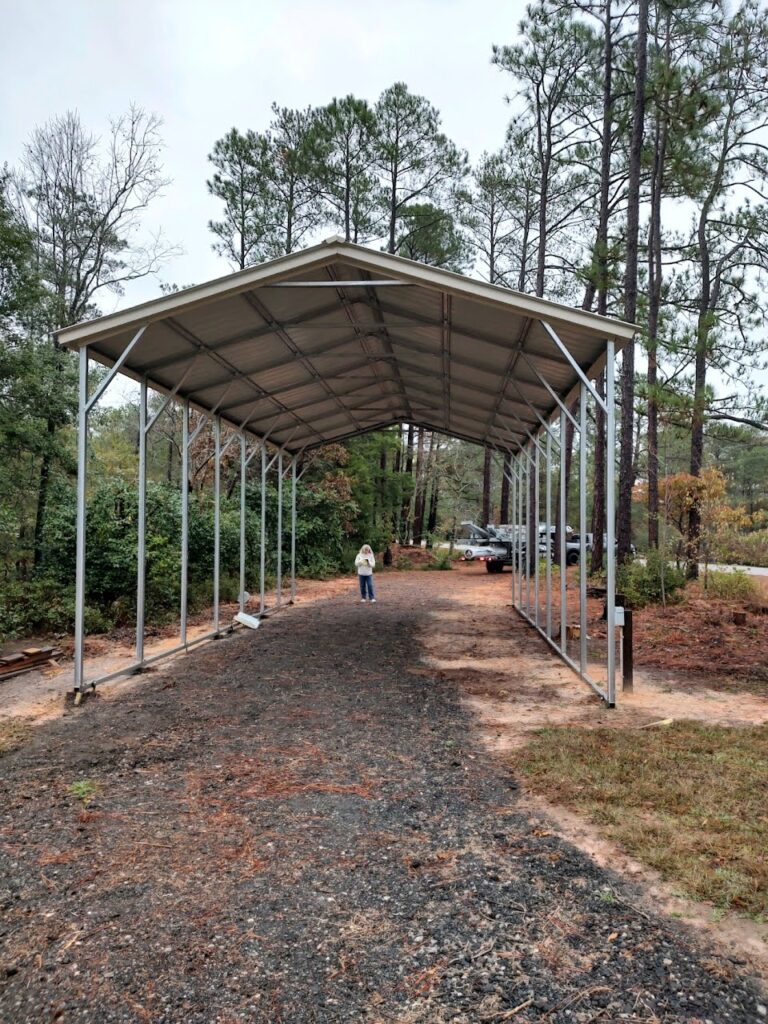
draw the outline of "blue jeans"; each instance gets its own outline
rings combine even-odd
[[[361,598],[364,599],[368,596],[372,601],[375,597],[373,583],[373,576],[358,574],[360,588]]]

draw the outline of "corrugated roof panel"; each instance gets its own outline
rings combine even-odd
[[[178,324],[206,343],[215,345],[223,340],[250,330],[264,327],[264,322],[247,304],[242,297],[236,296],[211,305],[202,307],[193,311],[179,313],[173,318]]]
[[[606,337],[621,343],[634,333],[629,325],[333,239],[316,247],[58,333],[65,346],[88,345],[94,357],[110,365],[120,358],[141,325],[145,335],[125,360],[122,371],[160,390],[175,390],[201,410],[217,408],[226,422],[237,425],[248,416],[251,432],[268,435],[294,451],[305,445],[352,435],[385,423],[411,420],[479,443],[514,444],[524,426],[538,427],[537,414],[546,420],[558,406],[536,373],[563,399],[571,395],[579,379],[571,360],[594,375],[603,365]],[[564,355],[541,324],[543,318],[554,327],[568,355]]]

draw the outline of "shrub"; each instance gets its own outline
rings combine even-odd
[[[708,596],[727,601],[749,601],[756,598],[758,589],[754,580],[751,576],[742,570],[734,570],[730,571],[709,571],[704,578],[705,589]]]
[[[129,626],[136,620],[138,494],[134,480],[95,478],[88,494],[86,529],[85,632],[104,632],[116,626]],[[0,589],[0,642],[24,636],[72,631],[74,619],[76,511],[75,489],[63,478],[55,480],[47,517],[43,549],[43,567],[29,580],[13,578],[11,567]],[[390,537],[387,531],[369,531],[362,537],[352,534],[358,507],[343,490],[322,482],[314,485],[300,483],[297,492],[296,574],[322,579],[351,569],[360,544],[367,539],[379,551]],[[146,624],[161,624],[178,617],[180,592],[181,495],[177,487],[149,479],[147,487],[146,543]],[[214,501],[207,489],[189,495],[188,572],[188,599],[190,613],[211,604],[214,537]],[[222,494],[220,505],[220,600],[236,600],[239,594],[240,504],[237,492]],[[259,484],[249,483],[246,490],[246,587],[257,590],[260,558],[261,496]],[[266,497],[265,587],[275,586],[278,504],[276,487],[268,485]],[[290,573],[291,529],[290,489],[284,488],[283,527],[283,574],[286,581]],[[0,544],[10,521],[0,507]]]
[[[645,562],[635,561],[618,567],[617,574],[616,591],[624,595],[628,605],[633,608],[641,608],[648,604],[661,603],[675,600],[680,596],[677,592],[685,586],[686,581],[685,572],[662,558],[658,551],[650,551]]]
[[[451,570],[453,567],[453,560],[451,556],[448,552],[442,552],[432,556],[432,558],[422,566],[422,569],[427,571],[434,570],[440,571]]]
[[[713,560],[730,564],[737,564],[759,566],[768,566],[768,528],[749,532],[732,533],[717,538],[713,546]]]
[[[99,609],[87,605],[84,610],[84,629],[87,634],[93,634],[106,633],[116,624],[110,616]]]
[[[32,580],[4,582],[0,592],[0,642],[40,633],[45,634],[70,631],[73,627],[74,587],[63,588],[56,580],[40,577]]]

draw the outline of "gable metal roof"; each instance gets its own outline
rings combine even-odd
[[[227,423],[294,453],[397,423],[410,423],[501,450],[514,450],[551,417],[557,406],[549,389],[566,400],[578,385],[578,374],[550,336],[544,324],[550,325],[581,370],[593,378],[603,366],[607,339],[620,347],[635,334],[635,326],[332,238],[311,248],[57,332],[58,343],[70,348],[88,347],[89,355],[110,367],[120,359],[141,327],[146,328],[120,370],[164,393],[174,392],[200,410],[217,412]]]

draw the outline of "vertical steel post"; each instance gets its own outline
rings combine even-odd
[[[546,632],[548,637],[552,638],[552,538],[551,534],[552,514],[551,474],[552,456],[552,443],[551,434],[547,430],[546,437],[546,461],[545,502],[546,560]]]
[[[76,557],[75,627],[74,670],[74,688],[79,693],[83,692],[84,674],[84,629],[86,542],[85,534],[86,520],[87,429],[88,425],[87,401],[88,397],[88,351],[85,345],[79,349],[79,394],[78,417],[78,451]]]
[[[266,490],[267,468],[267,456],[266,447],[262,442],[261,447],[261,511],[260,534],[260,614],[264,613],[266,605],[265,598],[266,543]]]
[[[517,511],[517,484],[516,457],[513,456],[509,461],[510,476],[512,520],[512,554],[513,558],[512,569],[512,582],[511,589],[513,607],[516,603],[516,584],[518,567],[517,564],[517,529],[516,525]]]
[[[221,421],[218,415],[214,419],[214,451],[215,459],[214,482],[214,567],[213,623],[214,631],[218,634],[220,623],[220,522],[221,457]]]
[[[525,500],[525,479],[524,475],[525,460],[523,456],[523,451],[521,448],[517,456],[517,474],[520,484],[517,490],[517,520],[520,540],[518,540],[520,560],[520,571],[517,580],[517,585],[519,592],[517,603],[518,608],[522,608],[522,593],[523,579],[525,574],[524,565],[525,560],[523,556],[525,540],[525,528],[523,524],[523,503]]]
[[[277,537],[276,552],[277,556],[276,569],[276,599],[278,608],[282,606],[282,552],[283,530],[283,453],[281,449],[278,454],[278,459],[277,463],[278,471],[278,486],[277,531]]]
[[[531,559],[532,555],[531,548],[531,459],[527,458],[525,464],[526,493],[525,500],[526,544],[526,589],[525,602],[526,612],[530,618],[531,606]],[[530,450],[530,443],[528,447]]]
[[[539,445],[537,442],[534,446],[534,502],[535,508],[533,528],[533,534],[535,541],[533,556],[535,560],[534,567],[535,613],[534,618],[535,625],[539,627],[540,609],[539,536],[540,502],[540,452]]]
[[[291,487],[291,571],[290,603],[293,604],[296,597],[296,539],[297,517],[297,464],[298,456],[294,456],[292,460]]]
[[[566,489],[566,435],[567,429],[565,412],[561,409],[560,416],[560,492],[559,496],[560,510],[560,534],[559,538],[560,558],[560,646],[563,653],[567,651],[567,540],[566,524],[567,512]]]
[[[187,642],[188,587],[188,538],[189,502],[189,399],[184,399],[182,406],[182,455],[181,478],[181,575],[180,614],[180,642],[185,646]]]
[[[587,423],[587,388],[583,382],[580,388],[579,423],[580,444],[579,455],[579,520],[580,542],[580,568],[579,577],[580,669],[582,673],[587,671],[588,650],[587,645],[587,550],[586,525],[587,517],[587,452],[586,433]]]
[[[136,621],[136,661],[141,665],[144,660],[145,604],[146,562],[146,485],[147,469],[146,465],[147,433],[147,383],[145,378],[141,381],[140,390],[139,417],[139,456],[138,479],[138,529],[137,552],[137,598]]]
[[[241,431],[240,438],[240,553],[239,578],[239,606],[240,612],[245,612],[246,566],[246,473],[247,469],[246,454],[246,438],[245,433]]]
[[[608,640],[607,663],[607,693],[609,706],[615,705],[616,696],[615,617],[616,554],[615,547],[615,342],[607,341],[606,378],[606,540],[607,554],[606,595]]]

